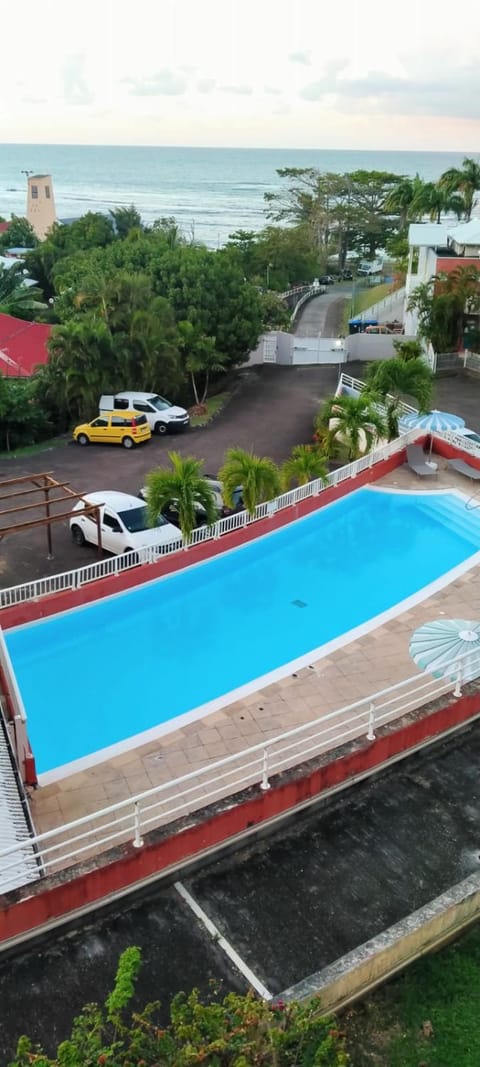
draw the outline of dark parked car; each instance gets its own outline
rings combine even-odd
[[[331,275],[325,275],[318,278],[318,282],[322,285],[333,285],[335,281],[334,277]]]

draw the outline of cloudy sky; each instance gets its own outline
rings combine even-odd
[[[81,143],[326,148],[368,148],[478,151],[480,147],[480,2],[463,0],[459,8],[445,0],[406,0],[392,5],[384,0],[144,0],[41,0],[16,0],[3,12],[2,55],[0,82],[0,142]]]

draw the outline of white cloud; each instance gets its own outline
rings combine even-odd
[[[126,78],[125,81],[130,87],[129,92],[135,96],[174,96],[183,95],[186,91],[188,82],[183,74],[165,68],[151,75],[140,78]]]
[[[243,84],[238,85],[227,85],[221,86],[221,92],[228,93],[243,96],[247,96],[251,95],[253,91],[252,86]]]
[[[298,51],[290,53],[288,59],[289,57],[290,62],[309,66],[311,63],[311,54],[309,50],[302,51]]]
[[[393,21],[382,0],[343,0],[342,4],[319,5],[318,0],[295,0],[295,4],[279,5],[277,0],[137,0],[133,6],[124,0],[82,0],[81,16],[72,31],[71,6],[63,0],[45,0],[33,34],[25,34],[25,5],[11,4],[8,11],[8,37],[22,42],[20,68],[17,49],[2,49],[0,140],[22,142],[164,143],[326,147],[453,147],[474,152],[480,144],[480,104],[477,46],[480,35],[480,6],[477,0],[463,0],[461,18],[443,18],[437,0],[404,0]]]

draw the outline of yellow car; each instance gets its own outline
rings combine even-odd
[[[133,411],[125,411],[121,412],[104,412],[91,422],[77,426],[73,432],[73,438],[81,445],[85,446],[91,443],[100,443],[119,444],[126,448],[131,448],[149,440],[151,436],[151,431],[145,414]]]

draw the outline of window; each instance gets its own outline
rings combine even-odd
[[[114,408],[120,410],[128,410],[129,402],[127,398],[120,398],[114,398]]]
[[[122,528],[117,518],[105,512],[103,518],[103,524],[110,529],[115,532],[121,532]]]
[[[148,422],[147,421],[146,415],[140,415],[134,419],[134,424],[138,426],[144,425]]]
[[[146,507],[140,507],[127,510],[119,513],[119,518],[123,523],[127,530],[132,533],[140,532],[149,529],[148,513]]]
[[[37,199],[38,197],[38,186],[36,185],[32,185],[31,188],[31,193],[32,199]]]
[[[47,184],[44,188],[45,192],[45,197],[48,199],[50,199],[50,188]]]
[[[167,400],[163,397],[150,397],[150,403],[153,403],[155,408],[159,411],[166,411],[167,408],[172,408],[174,404],[171,404],[170,400]]]
[[[116,427],[120,426],[124,427],[125,426],[131,426],[131,419],[127,419],[119,415],[117,416],[113,415],[111,418],[111,425]]]
[[[106,427],[109,425],[108,420],[107,418],[101,417],[93,421],[90,425],[95,428],[102,427]]]
[[[153,411],[152,406],[144,402],[135,402],[133,406],[135,411],[145,412],[149,412]]]

